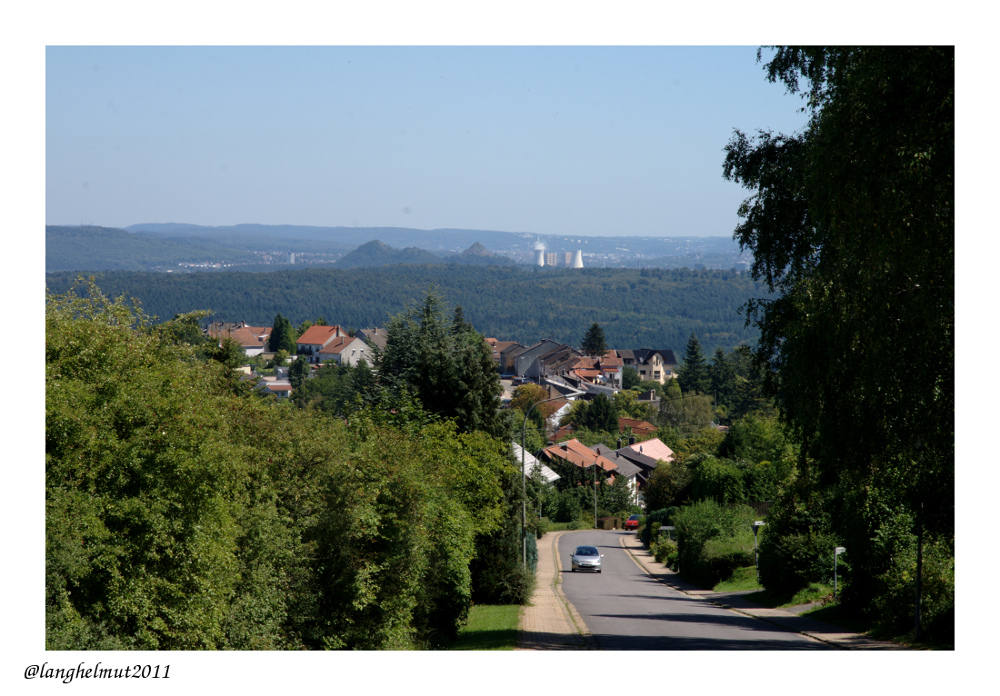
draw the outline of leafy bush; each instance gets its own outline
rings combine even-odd
[[[767,590],[780,594],[791,595],[812,583],[833,584],[833,549],[843,543],[830,532],[830,518],[827,508],[827,498],[812,492],[808,476],[805,472],[779,496],[769,511],[765,526],[760,531],[760,579]],[[850,565],[847,553],[838,559],[838,578],[842,585],[849,576]]]
[[[950,544],[938,539],[924,539],[922,553],[921,584],[921,623],[922,637],[949,644],[954,644],[954,554]],[[892,635],[901,635],[914,629],[916,581],[917,549],[914,536],[909,545],[893,557],[893,566],[880,578],[885,590],[873,599],[874,616],[878,618],[879,627]]]
[[[710,499],[718,503],[737,503],[746,501],[746,496],[743,478],[743,472],[732,462],[708,456],[695,467],[692,475],[691,490],[692,498],[696,500]]]
[[[741,544],[745,548],[748,541],[751,560],[753,544],[751,528],[754,512],[747,506],[723,506],[711,500],[704,500],[682,509],[672,517],[678,534],[678,561],[680,570],[686,577],[707,587],[712,587],[719,581],[729,576],[719,576],[738,555],[737,551]],[[711,540],[731,540],[725,544],[708,545]]]
[[[579,519],[583,511],[577,492],[571,489],[554,492],[545,502],[545,511],[551,519],[557,522],[570,522]]]
[[[839,545],[837,539],[828,533],[810,531],[802,534],[773,534],[765,527],[761,534],[759,558],[761,582],[768,590],[781,594],[793,594],[812,582],[833,585],[834,561],[834,548]],[[845,553],[838,558],[838,579],[842,584],[849,576],[849,561]]]
[[[456,632],[476,596],[522,604],[530,594],[532,576],[522,568],[519,537],[520,473],[508,462],[508,443],[480,432],[461,432],[449,421],[405,420],[407,410],[353,412],[348,422],[260,398],[222,362],[171,341],[176,331],[149,328],[143,316],[122,301],[109,301],[92,288],[89,295],[46,298],[46,645],[51,649],[400,649],[421,647]]]
[[[736,569],[748,566],[753,566],[755,562],[753,547],[752,532],[744,530],[738,532],[735,536],[711,539],[706,542],[704,548],[704,555],[707,560],[710,575],[713,580],[712,587],[718,582],[730,578]]]
[[[674,515],[681,509],[677,507],[670,507],[653,511],[640,520],[640,538],[643,543],[648,546],[651,544],[654,538],[653,533],[652,523],[657,522],[656,529],[663,525],[672,526],[671,522]]]
[[[653,554],[655,559],[660,562],[669,567],[673,568],[677,565],[678,551],[678,547],[676,543],[662,537],[653,545]]]

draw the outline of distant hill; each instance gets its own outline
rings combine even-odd
[[[660,236],[596,236],[558,235],[449,228],[427,230],[397,227],[362,227],[244,224],[228,226],[207,226],[183,223],[144,223],[129,226],[127,230],[137,235],[266,253],[273,250],[285,253],[305,253],[324,254],[330,262],[364,242],[378,240],[396,249],[416,247],[444,257],[455,255],[477,243],[487,246],[493,253],[509,257],[519,264],[533,265],[535,243],[542,242],[547,251],[559,255],[581,251],[585,267],[627,267],[631,268],[697,266],[730,270],[739,262],[749,260],[728,231],[725,236],[707,237],[682,236],[682,231],[665,230]]]
[[[373,240],[346,254],[334,264],[334,268],[343,269],[383,266],[397,264],[438,264],[445,263],[443,259],[425,250],[414,247],[395,249],[378,240]]]
[[[477,242],[467,249],[455,255],[446,257],[445,260],[449,262],[473,265],[504,265],[511,266],[516,265],[516,262],[508,257],[489,251],[481,243]]]
[[[157,239],[134,234],[122,229],[93,226],[70,227],[66,226],[46,226],[46,272],[73,271],[130,270],[153,270],[185,263],[245,263],[252,259],[251,255],[241,250],[206,246],[193,239],[188,243],[181,243],[172,239]]]

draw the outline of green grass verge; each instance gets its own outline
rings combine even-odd
[[[752,566],[751,567],[737,568],[730,578],[717,584],[713,589],[715,592],[730,592],[754,590],[763,590],[763,587],[757,581],[756,568]]]
[[[446,645],[441,649],[450,650],[512,650],[516,648],[521,605],[474,605],[470,611],[468,623],[460,630],[456,640]]]

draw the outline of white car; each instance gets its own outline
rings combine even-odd
[[[593,571],[599,573],[601,569],[603,554],[600,554],[597,548],[592,546],[579,546],[571,556],[571,565],[573,573],[579,570]]]

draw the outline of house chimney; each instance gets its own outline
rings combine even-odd
[[[629,439],[629,444],[630,446],[635,444],[636,442],[635,438],[634,436],[630,436]]]
[[[617,449],[621,449],[623,445],[622,444],[622,439],[619,437],[617,441]]]

